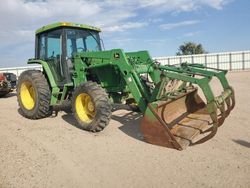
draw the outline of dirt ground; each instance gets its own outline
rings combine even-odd
[[[49,187],[53,188],[60,187],[137,187],[234,187],[250,187],[250,71],[229,73],[228,78],[236,93],[236,107],[220,129],[214,138],[203,144],[190,147],[183,151],[174,150],[145,143],[139,129],[140,115],[123,110],[114,112],[110,124],[102,133],[94,134],[81,130],[73,126],[74,121],[71,115],[60,112],[58,116],[39,120],[28,120],[19,115],[15,94],[10,94],[4,98],[0,98],[0,105],[1,109],[0,118],[0,187],[6,188],[13,187]]]

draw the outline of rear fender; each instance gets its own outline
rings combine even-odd
[[[55,105],[57,103],[58,99],[58,93],[60,92],[60,88],[57,85],[50,68],[47,62],[42,60],[36,59],[29,59],[28,62],[28,64],[38,64],[42,65],[43,71],[47,78],[50,86],[52,90],[52,94],[50,103],[51,105]]]

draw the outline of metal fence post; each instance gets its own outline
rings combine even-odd
[[[219,54],[216,55],[217,59],[217,69],[219,69]]]
[[[205,65],[207,68],[207,57],[206,53],[204,57],[205,59]]]
[[[246,53],[242,52],[242,69],[245,70],[245,54]]]
[[[232,53],[229,53],[229,69],[231,72],[232,68]]]

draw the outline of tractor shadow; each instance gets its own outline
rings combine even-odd
[[[117,115],[117,113],[113,113],[113,114],[111,117],[111,119],[117,121],[122,124],[119,128],[122,132],[133,138],[138,140],[141,141],[145,142],[143,138],[143,135],[140,129],[140,121],[142,117],[143,116],[139,113],[133,112],[129,112],[125,114],[123,113],[125,115]]]
[[[244,141],[245,140],[236,139],[238,140],[233,139],[232,141],[240,145],[245,147],[250,148],[250,142]]]
[[[12,97],[17,96],[16,92],[11,92],[5,95],[0,97],[0,98],[5,99],[3,98],[8,98]]]
[[[81,130],[83,130],[77,126],[77,122],[73,116],[73,114],[71,113],[67,113],[61,116],[61,118],[66,122],[69,124],[70,124],[75,127]]]
[[[120,123],[122,125],[119,127],[119,131],[120,130],[127,135],[133,138],[144,142],[142,132],[141,134],[140,127],[140,122],[142,115],[138,113],[134,112],[129,112],[125,114],[123,113],[118,115],[117,113],[113,112],[112,117],[111,115],[111,120],[114,120]],[[71,113],[66,113],[61,116],[64,121],[79,129],[83,131],[82,129],[77,126],[77,122],[76,121]]]

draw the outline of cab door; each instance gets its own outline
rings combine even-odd
[[[68,81],[67,76],[67,72],[65,62],[65,58],[63,44],[64,44],[63,29],[57,29],[44,33],[40,34],[38,37],[38,53],[37,51],[38,58],[47,62],[51,70],[53,75],[56,82],[59,87],[63,87],[67,82]]]

